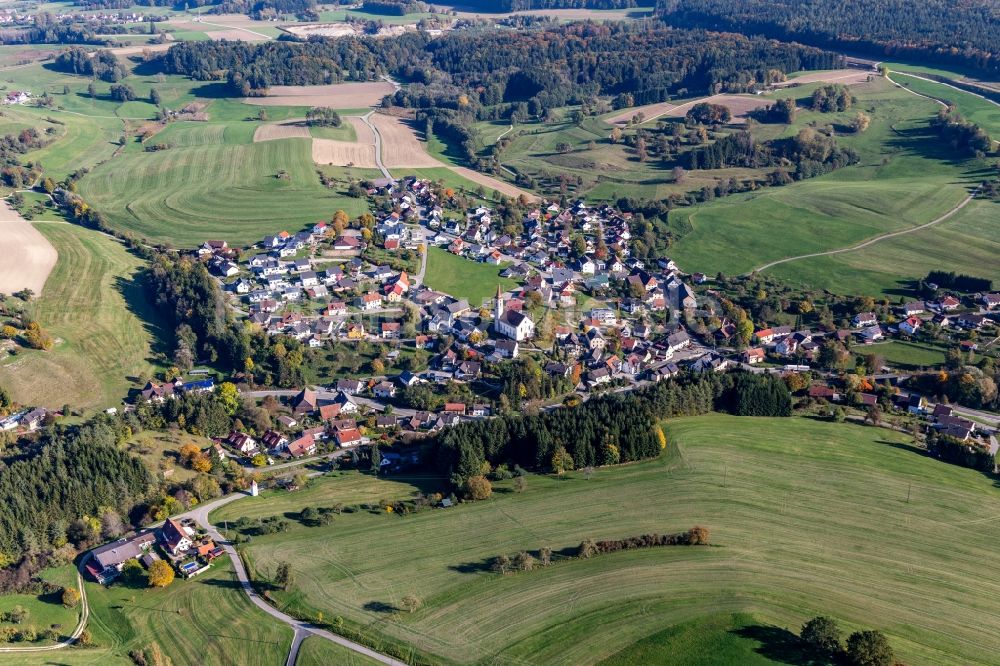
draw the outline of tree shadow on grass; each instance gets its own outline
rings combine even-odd
[[[169,354],[173,340],[173,334],[169,329],[161,312],[154,306],[149,297],[150,292],[149,278],[146,272],[140,269],[135,272],[130,279],[123,277],[115,277],[115,287],[125,300],[128,310],[140,320],[144,329],[151,336],[151,350],[154,355],[164,355]],[[146,359],[155,364],[156,359]]]
[[[786,629],[774,626],[756,625],[752,625],[731,630],[731,632],[743,638],[755,641],[761,644],[754,651],[763,656],[776,662],[801,666],[831,666],[834,662],[824,658],[818,658],[811,651],[807,650],[798,637]]]
[[[401,610],[396,606],[389,603],[378,601],[371,601],[364,604],[363,609],[367,611],[385,614],[389,614],[398,612]]]

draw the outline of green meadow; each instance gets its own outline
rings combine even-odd
[[[910,445],[908,436],[885,429],[796,418],[776,419],[708,415],[667,422],[668,451],[659,460],[561,477],[529,475],[525,490],[516,493],[511,482],[498,482],[489,500],[402,516],[365,510],[337,516],[329,526],[306,527],[293,520],[287,533],[253,537],[245,552],[262,584],[278,561],[290,561],[299,583],[289,592],[273,591],[281,606],[310,617],[341,618],[374,645],[392,644],[439,663],[653,663],[667,661],[671,651],[719,643],[721,653],[762,663],[750,654],[774,655],[806,619],[820,613],[836,617],[847,630],[876,627],[887,634],[900,660],[915,664],[986,664],[1000,647],[998,587],[993,581],[1000,500],[992,480],[979,472],[934,461]],[[698,523],[712,531],[710,547],[666,547],[623,552],[581,560],[570,556],[582,540],[682,531]],[[558,554],[553,566],[502,576],[488,570],[493,556],[549,546]],[[404,595],[419,598],[422,607],[412,613],[400,610]],[[274,507],[279,516],[293,507],[284,503]]]
[[[491,264],[476,262],[455,255],[442,248],[431,246],[428,250],[427,269],[424,282],[429,287],[467,300],[472,307],[477,307],[487,300],[495,296],[498,284],[505,290],[513,288],[517,283],[512,280],[499,277],[502,268]]]
[[[0,361],[0,382],[18,402],[57,409],[68,403],[74,410],[102,408],[118,404],[138,378],[151,375],[158,367],[153,355],[167,334],[159,326],[160,321],[147,297],[143,283],[139,277],[142,261],[127,251],[123,245],[95,231],[62,222],[36,222],[37,227],[58,251],[58,260],[34,306],[34,316],[56,341],[51,351],[23,350]]]

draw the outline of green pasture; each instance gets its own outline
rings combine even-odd
[[[225,505],[212,512],[210,517],[211,523],[220,525],[225,521],[235,521],[242,517],[253,518],[265,517],[298,511],[307,506],[328,508],[340,504],[346,507],[355,507],[361,504],[378,504],[381,500],[392,501],[409,498],[417,492],[428,494],[441,491],[445,485],[441,478],[430,476],[401,476],[386,478],[356,472],[340,471],[312,479],[305,488],[290,492],[282,489],[264,490],[258,497]]]
[[[18,655],[18,664],[125,665],[134,663],[129,656],[130,651],[145,649],[156,643],[173,664],[274,666],[285,662],[292,642],[292,630],[254,607],[240,587],[228,558],[222,558],[207,572],[190,580],[177,579],[167,588],[155,589],[118,583],[106,588],[93,583],[85,584],[91,608],[88,628],[96,645],[90,648],[73,648],[55,652]]]
[[[893,88],[882,80],[865,85],[857,106],[871,115],[873,124],[865,134],[840,137],[860,153],[861,163],[817,178],[730,197],[707,204],[673,211],[669,220],[679,237],[670,252],[687,271],[745,273],[772,260],[851,246],[884,233],[915,227],[941,216],[962,201],[987,168],[986,162],[959,158],[940,145],[928,125],[938,105]],[[877,283],[869,276],[862,280],[877,291],[897,289],[896,281],[915,276],[896,269],[883,255],[884,245],[879,243],[870,247],[878,261],[867,261],[862,269],[887,272]],[[840,292],[849,291],[856,275],[817,270],[810,273],[814,285]],[[823,257],[784,264],[773,269],[783,275],[785,271],[806,271],[811,263],[831,260]],[[916,234],[891,241],[912,240]]]
[[[769,272],[792,283],[824,287],[842,294],[882,294],[892,297],[912,294],[913,281],[924,276],[931,270],[949,270],[991,279],[1000,284],[1000,240],[1000,205],[993,201],[975,200],[955,215],[929,228],[885,240],[859,250],[830,256],[818,257],[786,263],[772,268]]]
[[[62,222],[37,222],[36,226],[57,250],[59,258],[35,306],[34,314],[43,328],[56,339],[55,345],[51,351],[23,350],[0,361],[0,381],[16,400],[24,404],[45,406],[56,409],[68,403],[74,410],[102,408],[118,404],[139,377],[150,375],[157,367],[153,354],[165,336],[139,276],[142,261],[128,252],[122,245],[94,231]]]
[[[754,626],[796,628],[817,613],[836,617],[846,629],[877,628],[886,632],[901,661],[914,664],[986,664],[1000,647],[998,587],[993,581],[1000,497],[992,479],[978,472],[936,461],[909,445],[909,436],[884,429],[795,418],[773,419],[710,415],[667,422],[668,453],[654,461],[557,477],[529,475],[525,491],[515,493],[511,482],[498,483],[490,500],[403,516],[362,512],[337,516],[329,527],[305,527],[295,522],[287,533],[253,538],[246,551],[259,577],[280,561],[290,561],[300,583],[290,593],[274,592],[282,605],[310,616],[341,617],[375,643],[404,645],[441,663],[597,663],[646,640],[679,646],[705,644],[699,633],[729,631],[709,618],[738,613],[752,615]],[[710,529],[712,546],[644,549],[581,560],[558,556],[573,551],[582,540],[684,530],[698,523]],[[551,546],[558,554],[554,566],[503,576],[488,571],[493,556]],[[412,614],[399,610],[403,596],[420,598],[423,607]],[[727,654],[747,653],[735,638],[724,646]],[[677,626],[675,637],[650,637]]]
[[[495,297],[498,283],[505,290],[513,288],[517,283],[512,280],[498,277],[502,268],[491,264],[475,262],[455,255],[443,249],[434,246],[428,248],[428,256],[425,283],[430,288],[442,291],[458,298],[466,298],[472,307],[477,307],[485,300]]]
[[[302,644],[296,660],[296,666],[330,666],[335,664],[339,666],[374,666],[381,663],[371,658],[356,652],[319,636],[309,636]]]

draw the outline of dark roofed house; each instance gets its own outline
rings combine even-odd
[[[292,403],[295,414],[308,414],[314,412],[318,407],[318,401],[316,391],[309,389],[304,389],[294,397]]]
[[[165,549],[173,555],[177,555],[190,549],[193,543],[187,531],[180,523],[173,519],[168,518],[161,529],[160,537]]]
[[[91,557],[85,568],[98,583],[106,584],[118,577],[125,562],[134,559],[140,558],[156,540],[155,532],[146,531],[140,533],[133,537],[119,540],[99,547],[91,551]]]

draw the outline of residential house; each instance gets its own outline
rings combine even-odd
[[[297,458],[315,454],[317,447],[314,435],[310,434],[304,434],[287,445],[287,450],[290,456]]]
[[[363,441],[360,431],[356,428],[352,428],[338,431],[335,436],[338,446],[344,448],[355,446],[361,444]]]
[[[745,350],[742,355],[742,361],[747,364],[754,365],[763,362],[765,359],[765,350],[760,347],[756,347]]]
[[[230,447],[244,455],[251,454],[257,450],[257,442],[253,437],[246,433],[233,430],[227,438],[226,442]]]
[[[391,382],[384,380],[375,385],[372,390],[374,396],[379,399],[391,399],[395,397],[396,393],[396,386]]]
[[[922,320],[914,316],[910,316],[898,325],[901,332],[912,336],[919,330],[922,325]]]
[[[193,544],[191,537],[187,529],[174,519],[168,518],[164,523],[160,533],[160,538],[165,550],[172,555],[176,556],[189,550]]]
[[[863,327],[874,326],[877,322],[877,315],[873,312],[863,312],[854,316],[852,322],[855,327]]]
[[[318,406],[318,400],[316,391],[311,389],[305,388],[292,399],[293,412],[296,414],[308,414],[317,410]]]
[[[103,585],[109,583],[118,577],[124,564],[130,560],[137,559],[149,550],[156,540],[156,534],[152,531],[145,531],[129,538],[124,538],[101,546],[92,550],[91,555],[85,568],[98,583]]]

